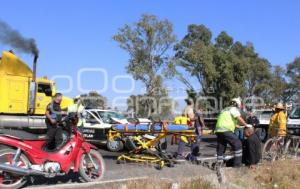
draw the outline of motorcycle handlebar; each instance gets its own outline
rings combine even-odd
[[[59,122],[57,123],[64,125],[64,124],[68,125],[68,123],[72,123],[76,121],[77,121],[78,117],[76,113],[70,113],[67,115],[63,116]]]

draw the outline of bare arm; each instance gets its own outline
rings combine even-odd
[[[237,118],[239,122],[240,123],[244,126],[245,126],[246,128],[247,124],[244,119],[240,116],[238,117]]]
[[[51,115],[50,114],[49,110],[46,110],[46,111],[45,115],[48,120],[49,120],[51,124],[55,124],[56,122],[56,120],[52,119]]]

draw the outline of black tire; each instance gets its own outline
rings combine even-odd
[[[7,189],[16,189],[20,188],[26,184],[27,180],[28,179],[24,176],[12,175],[9,173],[7,173],[3,172],[13,178],[11,179],[16,179],[16,181],[12,184],[8,184],[2,183],[6,181],[1,181],[0,182],[0,188]],[[7,163],[7,160],[3,161],[4,158],[2,158],[4,155],[13,154],[11,155],[15,154],[16,150],[7,148],[5,149],[1,149],[0,152],[0,163]],[[20,162],[25,165],[21,166],[23,167],[29,167],[30,162],[29,161],[27,157],[23,154],[21,154],[20,158]],[[0,180],[1,180],[1,176],[3,176],[3,174],[0,174]]]
[[[119,140],[107,140],[106,146],[109,151],[114,152],[118,152],[124,149],[124,146],[123,141]]]
[[[98,168],[97,171],[96,169],[98,175],[93,176],[91,172],[95,172],[95,168],[86,168],[90,166],[87,164],[91,164],[91,161],[88,155],[88,154],[83,154],[83,157],[82,155],[79,169],[79,173],[83,180],[87,182],[91,182],[101,180],[104,174],[105,170],[105,163],[101,155],[98,151],[92,149],[89,154],[91,155],[92,158],[95,164],[97,164]]]
[[[166,163],[162,160],[158,162],[157,161],[156,169],[158,170],[162,170],[165,164]]]

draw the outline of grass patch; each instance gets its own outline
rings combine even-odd
[[[254,170],[248,169],[249,168],[234,169],[226,171],[226,179],[228,182],[232,182],[239,186],[243,188],[251,189],[255,188],[274,189],[296,189],[300,188],[300,160],[283,160],[270,163],[266,163],[258,167]]]
[[[189,181],[185,181],[181,182],[181,186],[180,189],[213,189],[217,188],[208,181],[201,178],[197,178],[199,179],[193,179]]]
[[[107,184],[100,186],[94,187],[92,188],[98,189],[102,188],[119,189],[166,189],[170,189],[172,185],[172,183],[175,183],[175,181],[173,181],[162,179],[156,178],[158,179],[152,178],[148,178],[150,179],[143,180],[139,180],[129,181],[125,183],[121,183]],[[207,181],[202,178],[190,179],[184,179],[184,178],[176,181],[176,183],[180,183],[179,184],[179,188],[177,189],[215,189],[215,188],[211,183]]]

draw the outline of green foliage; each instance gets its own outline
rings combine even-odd
[[[299,93],[300,87],[299,82],[300,84],[300,57],[296,57],[293,62],[289,63],[287,66],[287,76],[289,81],[288,85],[288,89],[285,91],[288,93],[287,96],[288,101],[294,97],[299,97]]]
[[[173,33],[173,27],[171,22],[167,20],[158,20],[154,15],[142,15],[141,19],[136,23],[122,27],[113,38],[119,45],[123,49],[128,52],[129,56],[128,64],[126,67],[128,73],[132,75],[134,79],[143,82],[146,88],[146,93],[135,96],[131,96],[128,100],[128,109],[136,112],[142,116],[149,116],[151,108],[160,108],[160,104],[172,104],[172,100],[168,98],[168,93],[163,86],[163,79],[175,77],[185,84],[188,97],[195,100],[199,96],[207,96],[214,97],[220,102],[228,103],[232,97],[251,97],[255,96],[262,97],[268,103],[274,103],[280,101],[286,102],[296,98],[299,94],[300,70],[300,58],[297,58],[288,65],[286,69],[279,66],[272,66],[268,60],[262,57],[256,52],[253,44],[249,42],[244,44],[236,40],[224,31],[220,32],[214,40],[213,35],[209,28],[203,25],[192,24],[188,26],[186,35],[175,45],[176,39]],[[173,46],[175,54],[171,59],[168,55],[168,53]],[[166,115],[170,113],[170,106],[161,112]],[[197,82],[196,84],[190,82],[190,78],[194,78]],[[165,98],[167,102],[160,102],[159,98]]]
[[[88,108],[96,108],[105,109],[107,104],[107,98],[101,95],[95,91],[92,91],[87,94],[82,94],[81,97],[82,101],[84,106]]]
[[[270,80],[269,84],[273,86],[270,89],[270,94],[269,96],[275,101],[279,101],[284,100],[284,92],[287,88],[288,86],[286,81],[284,77],[285,75],[285,69],[280,66],[274,66],[273,68],[273,72],[272,77]]]
[[[163,88],[158,89],[157,87],[155,94],[151,96],[146,94],[140,95],[131,95],[127,100],[128,109],[126,110],[129,112],[135,112],[138,116],[143,117],[149,117],[151,113],[151,111],[152,107],[155,111],[155,113],[160,115],[162,120],[163,119],[167,119],[170,114],[172,113],[172,109],[174,105],[172,100],[168,96],[167,90]],[[149,109],[149,104],[151,104],[151,106]]]
[[[270,63],[266,59],[259,57],[251,43],[248,43],[244,45],[240,42],[236,41],[223,30],[213,41],[211,31],[203,25],[189,25],[187,35],[176,45],[174,49],[176,53],[172,63],[174,68],[172,73],[187,86],[190,91],[196,91],[195,86],[182,77],[182,72],[177,71],[175,67],[183,68],[187,73],[198,81],[200,90],[198,94],[206,96],[212,96],[216,98],[220,101],[228,102],[231,98],[239,96],[243,97],[252,96],[260,96],[269,92],[271,85],[268,84],[272,76]]]
[[[146,88],[146,94],[142,95],[149,97],[149,99],[143,101],[139,106],[143,106],[138,109],[146,109],[139,113],[144,116],[150,115],[150,111],[154,106],[153,102],[150,98],[160,98],[161,94],[155,92],[163,90],[162,77],[164,68],[168,67],[168,56],[167,51],[171,49],[176,40],[176,38],[173,32],[173,27],[171,22],[167,20],[158,20],[156,16],[150,15],[142,15],[140,20],[132,25],[126,25],[122,28],[120,28],[117,34],[112,37],[119,45],[123,49],[128,52],[129,56],[130,56],[128,64],[126,68],[128,73],[132,75],[134,79],[138,80],[144,83]],[[166,91],[164,95],[168,95]]]

